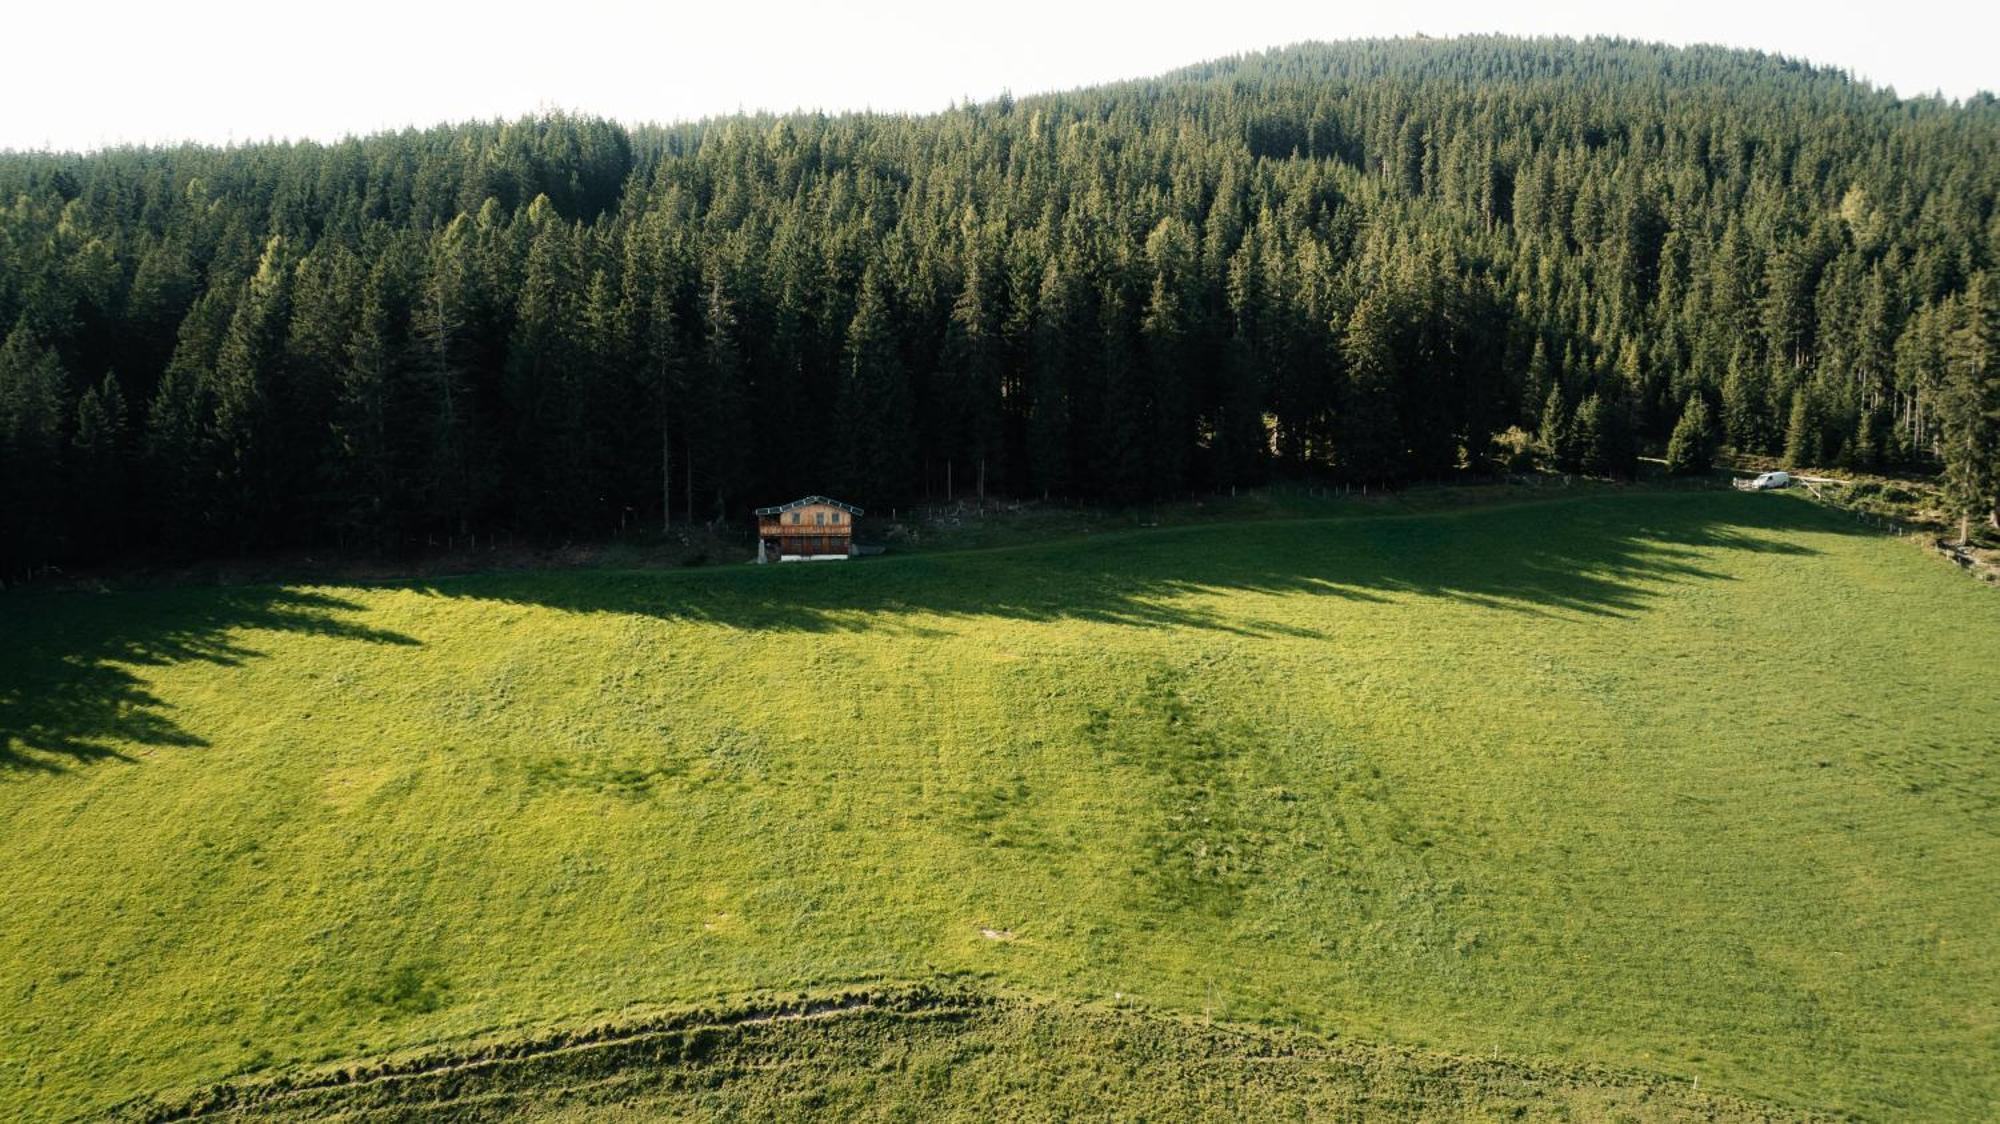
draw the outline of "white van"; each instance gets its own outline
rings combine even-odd
[[[1754,478],[1749,485],[1750,490],[1762,490],[1784,488],[1789,486],[1792,481],[1790,475],[1782,470],[1764,473]]]

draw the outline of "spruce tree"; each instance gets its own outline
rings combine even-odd
[[[1594,475],[1609,475],[1613,470],[1612,444],[1606,434],[1605,407],[1598,394],[1592,393],[1577,407],[1571,425],[1572,441],[1576,450],[1580,471]]]
[[[1665,456],[1667,472],[1676,475],[1704,475],[1712,470],[1717,442],[1717,434],[1707,402],[1700,394],[1691,396],[1683,409],[1668,443]]]
[[[1030,368],[1030,400],[1026,436],[1031,491],[1046,498],[1052,494],[1066,494],[1071,482],[1071,398],[1076,386],[1076,369],[1087,323],[1081,294],[1058,258],[1052,256],[1045,266],[1037,298],[1037,313],[1031,339]]]
[[[423,410],[426,424],[418,459],[422,478],[428,482],[428,518],[459,535],[470,531],[480,488],[474,453],[478,421],[475,391],[477,352],[473,339],[480,326],[481,314],[471,221],[461,213],[429,245],[411,310],[410,337],[415,397]]]
[[[966,482],[984,500],[989,474],[1005,474],[998,457],[1001,452],[1001,357],[997,322],[987,293],[986,268],[975,255],[966,267],[964,281],[945,326],[945,342],[938,373],[938,396],[942,410],[939,454],[962,469],[964,474],[954,478]]]
[[[584,287],[575,229],[561,218],[547,196],[537,195],[516,226],[529,243],[515,303],[514,326],[506,349],[504,404],[511,419],[510,455],[502,459],[511,471],[508,488],[534,527],[571,532],[593,504],[579,473],[577,451],[588,435],[579,431],[575,381],[584,365],[576,330]]]
[[[1972,519],[1977,518],[2000,530],[2000,285],[1990,273],[1975,276],[1957,307],[1957,318],[1946,351],[1946,376],[1940,399],[1939,449],[1944,469],[1942,479],[1946,501],[1961,520],[1960,540],[1969,538]]]
[[[223,473],[219,497],[221,519],[242,545],[264,538],[283,513],[284,497],[294,490],[296,464],[282,438],[291,402],[286,399],[281,381],[285,329],[289,319],[292,261],[284,238],[272,235],[254,272],[244,285],[215,357],[212,373],[215,442]]]
[[[1394,392],[1397,365],[1393,338],[1394,314],[1385,295],[1371,294],[1361,299],[1348,321],[1340,343],[1346,372],[1339,412],[1340,437],[1335,450],[1341,470],[1348,478],[1367,481],[1399,478],[1407,468]]]
[[[711,498],[707,513],[714,522],[727,518],[732,497],[740,499],[747,486],[749,422],[744,351],[737,306],[720,263],[712,263],[705,274],[701,300],[702,340],[698,380],[690,395],[691,432],[688,443],[689,469],[684,475],[690,520],[698,516],[697,494],[704,492]]]
[[[876,503],[875,496],[907,495],[911,485],[913,440],[908,380],[895,340],[886,290],[879,271],[871,268],[863,276],[855,313],[847,328],[844,366],[837,414],[841,487],[864,504]]]
[[[1146,239],[1145,256],[1153,277],[1139,325],[1145,369],[1144,382],[1154,426],[1148,440],[1153,490],[1172,492],[1188,484],[1191,452],[1195,442],[1196,356],[1203,326],[1197,301],[1189,290],[1188,275],[1197,260],[1196,235],[1188,223],[1177,218],[1163,219]]]
[[[1575,472],[1579,467],[1575,453],[1570,412],[1566,405],[1560,385],[1552,384],[1548,388],[1536,435],[1537,451],[1544,465],[1562,472]]]
[[[1765,421],[1766,391],[1759,374],[1760,368],[1752,362],[1747,362],[1740,347],[1732,354],[1721,390],[1724,433],[1729,443],[1740,454],[1758,454],[1768,452]]]
[[[386,280],[378,270],[367,282],[355,328],[348,344],[348,359],[337,375],[337,403],[334,410],[335,460],[340,528],[345,542],[387,546],[395,535],[394,508],[399,502],[396,454],[391,431],[396,411],[395,397],[400,346]]]
[[[1094,469],[1105,494],[1123,502],[1143,498],[1155,485],[1148,453],[1154,422],[1146,395],[1133,304],[1121,283],[1109,282],[1102,287],[1099,302],[1099,358],[1097,367],[1103,381],[1100,404],[1101,432],[1094,443]]]
[[[1189,403],[1191,397],[1186,369],[1188,338],[1187,314],[1180,293],[1165,272],[1156,273],[1141,316],[1139,328],[1144,366],[1141,378],[1144,400],[1154,425],[1145,442],[1152,487],[1164,491],[1177,490],[1185,482],[1188,451],[1192,441]]]
[[[1534,340],[1529,360],[1523,376],[1523,389],[1529,402],[1540,400],[1546,405],[1548,393],[1557,387],[1557,380],[1552,369],[1545,340],[1537,333]]]
[[[1813,406],[1811,390],[1801,384],[1793,393],[1783,453],[1783,459],[1786,465],[1793,468],[1814,466],[1820,463],[1822,456],[1819,420]]]
[[[625,314],[636,337],[634,363],[637,387],[647,408],[648,428],[657,449],[657,458],[647,457],[658,466],[658,492],[662,530],[673,526],[675,430],[686,393],[686,357],[679,310],[675,302],[679,279],[668,230],[661,213],[655,212],[627,237],[623,275]]]
[[[186,550],[202,544],[210,527],[214,493],[212,398],[199,372],[191,365],[178,359],[169,365],[148,407],[142,462],[145,470],[143,493],[155,536],[171,548]]]
[[[1864,407],[1857,412],[1854,435],[1848,447],[1847,464],[1859,471],[1870,472],[1880,470],[1884,460],[1884,445],[1889,421],[1882,409]]]

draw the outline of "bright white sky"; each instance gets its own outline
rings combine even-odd
[[[1681,0],[1671,3],[1606,0],[1389,0],[1274,3],[1257,0],[1093,4],[1080,0],[755,2],[706,0],[692,5],[584,0],[437,2],[429,0],[98,0],[94,4],[35,0],[9,10],[0,85],[0,148],[89,149],[122,142],[247,141],[278,137],[337,138],[347,134],[565,108],[630,122],[681,120],[745,110],[809,108],[932,111],[959,99],[1026,94],[1152,74],[1209,58],[1305,40],[1426,33],[1609,34],[1676,43],[1710,42],[1758,48],[1840,67],[1906,94],[1940,92],[1952,98],[2000,88],[2000,2]]]

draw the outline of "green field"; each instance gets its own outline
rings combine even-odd
[[[6,594],[0,611],[0,1117],[68,1117],[208,1085],[473,1040],[537,1040],[649,1010],[808,990],[948,981],[1041,1012],[1027,1030],[970,1019],[959,1081],[949,1037],[892,1052],[907,1063],[878,1102],[973,1113],[1007,1085],[1056,1089],[1079,1058],[1114,1058],[1172,1027],[1173,1054],[1213,1025],[1419,1058],[1422,1072],[1607,1073],[1770,1104],[1887,1119],[1972,1120],[2000,1113],[2000,596],[1920,551],[1790,496],[1631,491],[1562,501],[1139,530],[997,549],[893,555],[852,565],[504,573],[384,585]],[[1219,1070],[1175,1063],[1165,1086],[1216,1112],[1280,1103],[1200,1099]],[[1538,1102],[1549,1115],[1613,1115],[1613,1100]],[[831,1107],[872,1105],[863,1086],[823,1078]],[[1385,1114],[1447,1103],[1446,1092],[1370,1101]],[[1686,1106],[1658,1096],[1615,1111],[1670,1118]],[[1348,1103],[1305,1081],[1292,1110]],[[1531,1094],[1467,1079],[1499,1108]],[[889,1063],[853,1044],[856,1070]]]

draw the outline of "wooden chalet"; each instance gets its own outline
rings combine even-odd
[[[853,552],[853,521],[864,513],[861,508],[822,496],[813,495],[782,505],[757,509],[759,540],[758,561],[795,561],[846,558]]]

